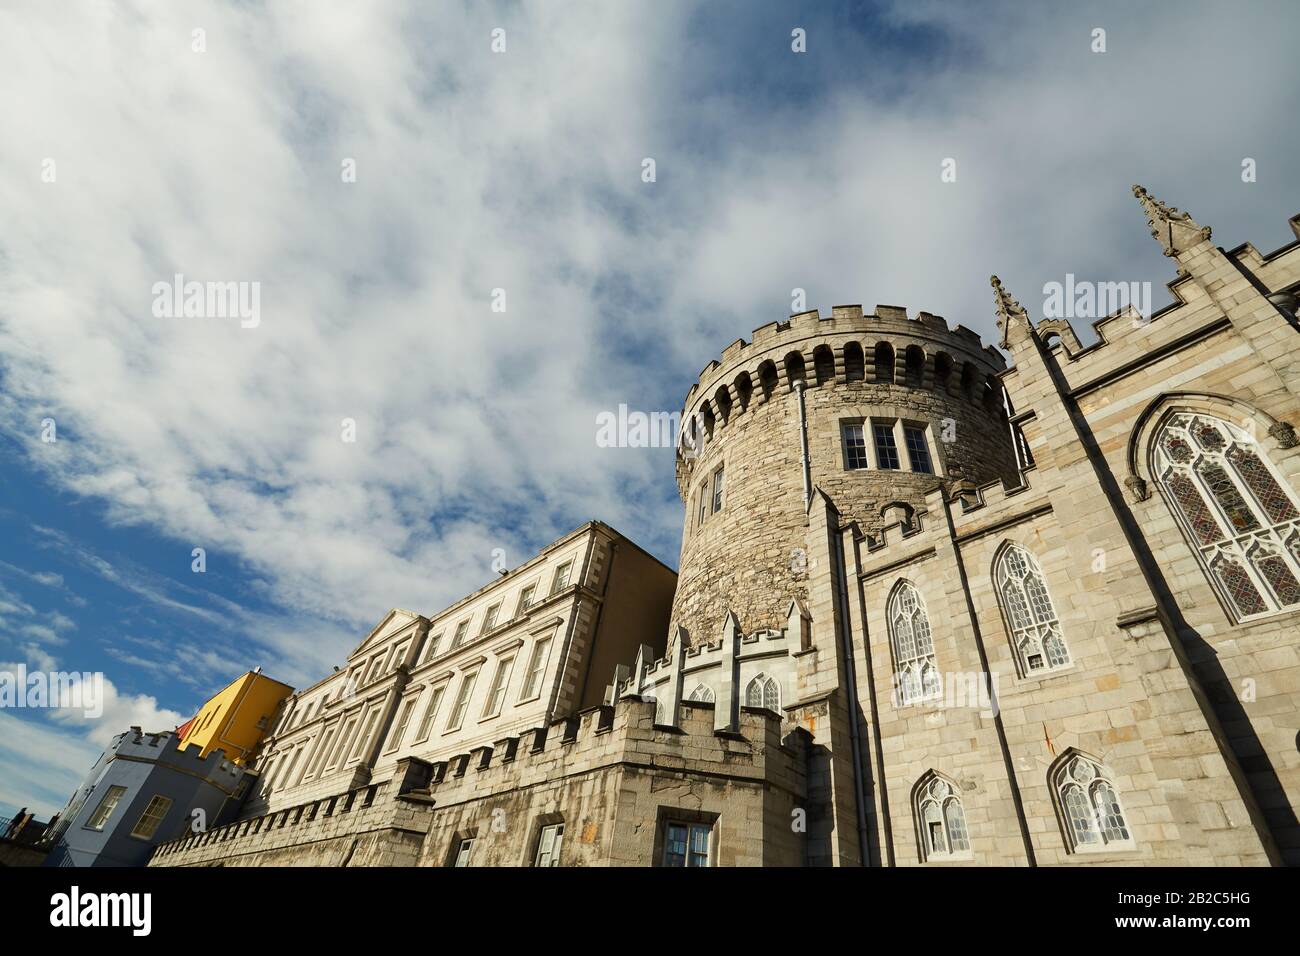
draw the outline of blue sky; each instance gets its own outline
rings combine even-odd
[[[886,303],[939,313],[992,339],[991,271],[1034,312],[1047,281],[1153,281],[1158,309],[1172,274],[1128,189],[1135,181],[1214,228],[1217,242],[1271,250],[1292,238],[1285,219],[1300,210],[1294,4],[961,5],[918,3],[536,4],[128,4],[68,10],[35,1],[0,10],[0,57],[16,78],[0,95],[0,666],[104,672],[112,690],[104,717],[91,721],[67,710],[0,711],[0,815],[20,805],[56,811],[109,737],[132,724],[166,728],[253,665],[300,687],[325,674],[394,605],[431,614],[489,579],[497,548],[511,565],[592,517],[609,522],[675,567],[681,517],[669,450],[597,448],[596,414],[618,408],[674,410],[703,366],[733,340],[790,313],[792,288],[805,288],[809,307]],[[153,316],[151,287],[179,272],[198,281],[259,281],[262,322]],[[192,548],[207,550],[207,572],[191,572]],[[957,182],[940,182],[943,159],[957,159]],[[58,442],[40,441],[44,418],[57,421]],[[806,30],[807,53],[791,52],[793,28]],[[357,442],[340,440],[342,419],[357,421]],[[1243,158],[1257,161],[1258,181],[1242,183]],[[490,51],[494,28],[506,30],[506,52]],[[508,294],[504,314],[489,308],[495,288]],[[656,160],[656,182],[641,181],[644,158]],[[1106,53],[1091,51],[1096,27],[1106,29]]]

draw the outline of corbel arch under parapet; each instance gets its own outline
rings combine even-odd
[[[1067,357],[1071,358],[1081,350],[1081,345],[1075,332],[1069,321],[1064,318],[1042,319],[1037,325],[1036,329],[1045,346],[1051,348],[1051,339],[1056,338],[1060,340],[1066,351]]]

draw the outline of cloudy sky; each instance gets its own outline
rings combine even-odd
[[[0,815],[22,805],[57,811],[109,737],[127,727],[170,728],[225,682],[254,665],[301,687],[325,674],[393,605],[431,613],[488,581],[496,548],[511,566],[591,517],[607,521],[675,567],[680,525],[670,450],[597,448],[595,415],[609,409],[674,410],[704,365],[732,340],[791,312],[791,289],[806,289],[808,307],[886,303],[936,312],[992,338],[991,271],[1033,310],[1047,281],[1153,281],[1157,309],[1172,276],[1128,189],[1135,182],[1194,214],[1226,248],[1248,240],[1267,252],[1292,238],[1285,219],[1300,210],[1295,4],[998,5],[798,3],[186,3],[30,3],[0,8],[0,392],[0,669],[103,671],[111,693],[102,719],[59,710],[0,710]],[[260,320],[155,316],[153,287],[180,273],[188,280],[260,283]],[[1258,181],[1242,183],[1242,159],[1255,159]],[[206,549],[206,573],[193,573],[191,552]],[[956,182],[941,181],[943,160],[956,160]],[[806,31],[806,53],[791,50],[794,29]],[[342,441],[342,420],[356,422],[356,441]]]

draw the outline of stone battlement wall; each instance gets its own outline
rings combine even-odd
[[[1017,482],[1017,462],[998,375],[1005,366],[1001,355],[981,347],[975,333],[953,333],[939,317],[908,319],[904,313],[868,319],[855,309],[825,321],[810,313],[764,335],[712,372],[716,392],[693,392],[687,402],[695,437],[677,455],[677,481],[686,508],[678,584],[669,633],[683,626],[692,645],[709,639],[728,611],[736,613],[745,634],[782,626],[790,600],[807,600],[808,545],[802,433],[806,428],[808,482],[831,496],[845,521],[856,521],[868,532],[889,522],[883,513],[896,502],[919,511],[928,493],[958,482]],[[862,425],[868,467],[849,466],[845,424]],[[879,461],[873,438],[876,425],[888,430],[895,448],[895,462]],[[919,427],[928,462],[915,463],[904,432]],[[721,504],[715,511],[713,491],[719,470],[724,471]]]
[[[631,697],[434,763],[406,757],[392,779],[159,845],[150,866],[312,864],[325,865],[441,865],[454,835],[472,832],[483,841],[491,862],[516,865],[527,851],[525,826],[549,814],[573,821],[579,863],[648,862],[649,845],[616,839],[614,806],[592,801],[594,793],[609,793],[608,780],[621,779],[615,793],[659,792],[665,785],[649,786],[648,777],[671,778],[688,793],[701,787],[718,795],[717,815],[723,814],[722,794],[748,801],[775,831],[776,845],[789,854],[788,814],[804,793],[802,730],[783,743],[780,718],[762,710],[743,709],[738,733],[714,734],[710,706],[685,705],[679,728],[656,727],[654,702]],[[744,833],[755,821],[742,805],[734,829],[722,837],[734,864],[763,862],[760,835]],[[691,777],[704,770],[704,784]]]
[[[756,385],[760,380],[758,370],[765,358],[776,360],[779,383],[788,386],[790,378],[782,362],[789,346],[799,346],[808,368],[813,368],[812,353],[816,343],[808,340],[828,338],[827,346],[840,346],[835,368],[842,374],[843,346],[853,340],[869,357],[878,342],[891,342],[900,361],[907,345],[918,344],[931,356],[945,351],[955,359],[970,360],[984,373],[998,371],[1006,367],[1006,358],[993,347],[984,344],[977,333],[960,325],[950,328],[942,317],[923,311],[911,319],[903,307],[877,305],[873,314],[864,314],[862,305],[834,306],[831,316],[822,319],[818,309],[796,314],[784,322],[773,322],[754,330],[752,341],[738,339],[724,350],[720,360],[710,361],[685,397],[684,408],[688,414],[696,410],[695,403],[714,396],[719,385],[730,385],[745,370]]]
[[[245,772],[243,768],[228,760],[222,750],[214,750],[203,758],[198,747],[183,748],[178,737],[172,732],[146,733],[136,726],[129,731],[116,736],[109,747],[109,751],[123,758],[165,763],[179,771],[203,778],[227,790],[233,789]]]

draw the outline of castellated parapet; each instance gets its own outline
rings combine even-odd
[[[730,610],[746,634],[784,626],[791,599],[807,600],[807,497],[814,485],[833,498],[845,521],[856,521],[868,534],[893,520],[893,514],[922,510],[927,493],[1001,480],[1016,485],[1019,473],[999,375],[1007,368],[1004,357],[972,331],[924,311],[910,319],[903,308],[879,305],[872,316],[855,305],[836,306],[828,319],[813,310],[755,330],[752,342],[736,341],[708,366],[686,397],[683,419],[688,432],[677,459],[677,482],[687,509],[671,631],[692,645],[709,639]],[[867,468],[849,458],[844,428],[861,425]],[[907,430],[923,435],[925,463],[912,460]],[[884,428],[895,455],[893,462],[875,446],[875,429]],[[723,471],[721,496],[714,496],[718,469]],[[807,465],[800,424],[807,434]]]
[[[174,732],[145,733],[140,727],[132,727],[129,731],[115,736],[106,751],[121,759],[161,764],[174,771],[209,782],[226,792],[233,792],[246,772],[243,768],[228,760],[222,751],[214,750],[204,756],[198,747],[184,747],[179,737]]]
[[[474,839],[473,866],[531,864],[541,825],[564,823],[565,865],[647,865],[662,856],[663,805],[685,808],[674,815],[717,822],[713,865],[787,865],[803,861],[803,844],[791,825],[792,814],[806,799],[805,761],[809,735],[797,729],[784,732],[777,714],[742,707],[735,731],[715,733],[712,706],[698,702],[683,705],[677,727],[657,725],[655,702],[626,696],[615,705],[601,705],[570,717],[436,762],[404,757],[391,779],[163,844],[149,863],[154,866],[253,865],[447,865],[463,839]]]

